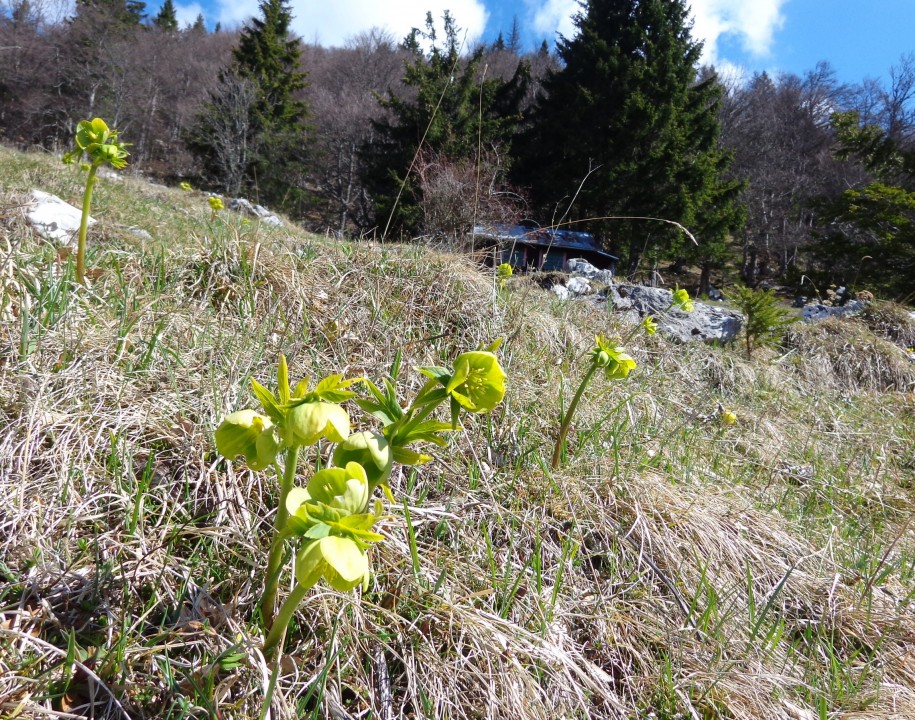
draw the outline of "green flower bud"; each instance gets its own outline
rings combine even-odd
[[[295,442],[301,445],[310,446],[316,443],[323,437],[340,444],[348,437],[350,430],[350,422],[349,417],[345,410],[337,404],[323,401],[313,401],[299,404],[289,409],[286,416],[287,442]],[[287,436],[290,432],[292,437]]]
[[[315,585],[322,577],[335,589],[342,592],[350,590],[360,584],[367,586],[370,573],[369,561],[365,552],[353,539],[336,536],[328,536],[308,543],[298,552],[295,564],[295,577],[304,588],[308,589]]]
[[[343,467],[352,462],[358,463],[364,468],[370,488],[380,485],[387,485],[387,481],[391,473],[393,464],[393,454],[387,440],[382,434],[370,431],[364,431],[347,436],[345,441],[338,446],[333,455],[333,463],[339,467]]]
[[[216,449],[225,457],[232,460],[239,455],[244,456],[249,467],[254,470],[263,470],[270,466],[275,460],[281,446],[274,425],[270,419],[251,410],[242,410],[230,414],[221,422],[215,433]]]

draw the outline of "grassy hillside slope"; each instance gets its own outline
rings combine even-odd
[[[525,278],[514,277],[500,293],[493,278],[462,260],[416,247],[340,242],[250,222],[228,211],[212,217],[204,197],[131,179],[99,181],[89,240],[90,287],[75,287],[71,260],[29,229],[22,208],[33,186],[79,204],[82,176],[51,158],[0,150],[0,717],[262,718],[272,668],[258,651],[263,635],[257,609],[278,490],[275,479],[216,456],[212,432],[226,412],[253,405],[248,378],[271,382],[280,352],[288,357],[293,378],[336,373],[382,379],[400,348],[408,394],[421,386],[414,366],[439,363],[495,337],[506,338],[500,355],[510,383],[505,403],[491,416],[473,419],[437,461],[391,478],[396,499],[372,556],[375,572],[368,592],[339,593],[322,584],[310,592],[289,632],[269,711],[272,718],[662,718],[915,718],[915,367],[903,349],[915,343],[915,325],[899,309],[878,305],[866,319],[791,328],[788,350],[744,359],[738,348],[672,345],[660,337],[637,337],[630,349],[639,366],[627,382],[596,381],[577,414],[564,466],[554,473],[548,467],[561,409],[584,371],[595,332],[625,333],[618,319],[587,303],[561,303]],[[718,403],[738,415],[733,427],[719,423]]]

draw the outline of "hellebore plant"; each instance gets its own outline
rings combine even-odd
[[[208,196],[208,203],[211,209],[211,215],[214,220],[218,212],[224,209],[224,204],[221,198],[217,196]]]
[[[88,223],[93,191],[98,169],[107,163],[116,169],[122,169],[127,165],[126,158],[129,154],[126,150],[127,144],[118,141],[118,132],[109,128],[101,118],[96,118],[91,121],[85,120],[78,122],[75,139],[76,147],[71,151],[64,154],[63,161],[67,164],[72,164],[80,160],[84,153],[89,159],[88,166],[82,165],[88,172],[82,206],[82,210],[78,241],[76,267],[76,278],[78,283],[84,284],[85,276],[85,258]]]
[[[513,271],[512,266],[508,263],[502,263],[497,266],[496,275],[500,288],[502,288],[507,280],[513,275]]]
[[[562,449],[570,427],[572,419],[585,390],[598,370],[602,369],[609,380],[625,379],[636,366],[636,362],[626,351],[625,347],[638,330],[643,330],[649,335],[653,335],[657,332],[658,324],[651,316],[646,316],[642,322],[638,325],[619,343],[612,343],[602,335],[596,336],[595,345],[589,352],[591,363],[563,417],[557,436],[552,459],[552,469],[557,470],[561,463]],[[672,292],[672,300],[665,313],[675,308],[689,313],[695,308],[686,290],[677,288]]]
[[[253,471],[273,468],[280,482],[280,495],[275,521],[275,532],[268,556],[265,584],[260,606],[267,632],[263,652],[271,655],[281,643],[294,612],[309,590],[322,579],[341,592],[368,585],[371,571],[367,550],[384,537],[371,529],[382,516],[381,500],[373,497],[374,489],[380,486],[390,501],[394,499],[388,482],[394,462],[414,466],[433,459],[406,446],[412,443],[448,444],[441,433],[459,430],[460,410],[476,413],[489,412],[500,403],[505,393],[505,376],[495,354],[498,342],[486,349],[463,353],[456,358],[453,369],[435,366],[417,369],[429,378],[408,406],[401,407],[395,387],[400,367],[400,354],[396,357],[390,378],[383,381],[384,390],[366,378],[345,381],[340,374],[322,380],[311,390],[307,379],[290,388],[286,358],[279,358],[276,394],[252,379],[252,388],[265,414],[245,409],[227,415],[214,433],[218,451],[230,460],[241,454]],[[336,445],[331,457],[332,465],[316,472],[303,488],[294,486],[301,447],[316,445],[323,438]],[[278,584],[287,540],[296,542],[294,570],[295,587],[274,616]],[[351,432],[350,416],[340,403],[351,400],[383,424],[380,429]],[[447,400],[451,407],[451,423],[429,419],[434,410]],[[358,383],[369,389],[369,397],[359,398],[349,388]]]

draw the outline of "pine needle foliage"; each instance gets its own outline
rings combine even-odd
[[[742,222],[736,199],[740,184],[723,180],[730,158],[719,148],[717,111],[722,91],[714,73],[698,77],[701,43],[691,36],[688,9],[684,0],[588,0],[575,17],[576,34],[559,39],[556,50],[563,64],[544,81],[543,93],[529,117],[528,128],[519,141],[516,183],[530,186],[533,199],[545,216],[566,214],[570,220],[616,216],[645,216],[665,218],[702,231],[713,242],[702,245],[710,248]],[[633,273],[645,251],[673,252],[681,233],[636,221],[613,220],[588,224],[627,256],[628,271]],[[709,256],[697,259],[711,263],[717,258]]]
[[[760,290],[744,287],[738,287],[728,293],[728,300],[745,316],[744,337],[747,358],[751,359],[753,350],[763,346],[775,344],[780,340],[784,328],[795,321],[788,311],[778,305],[776,298],[771,290]]]
[[[386,112],[382,120],[373,122],[375,132],[362,150],[365,161],[364,181],[374,200],[377,221],[383,229],[390,218],[390,229],[409,235],[419,234],[421,230],[423,195],[414,171],[418,150],[425,149],[448,161],[472,160],[479,163],[479,148],[507,149],[521,119],[520,106],[528,86],[530,70],[526,62],[520,62],[509,81],[487,75],[485,46],[463,58],[461,33],[452,16],[447,11],[443,17],[443,34],[438,33],[431,13],[427,13],[424,29],[414,28],[402,43],[402,48],[409,56],[402,82],[411,92],[407,94],[391,92],[379,102]]]

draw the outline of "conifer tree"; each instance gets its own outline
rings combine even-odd
[[[232,66],[220,75],[225,80],[207,108],[200,114],[197,125],[188,138],[189,147],[211,171],[221,165],[213,159],[226,153],[217,144],[224,141],[217,139],[226,124],[220,121],[214,126],[219,114],[217,108],[231,106],[236,117],[231,125],[238,129],[236,142],[243,146],[244,153],[234,153],[235,157],[246,157],[246,165],[242,188],[249,192],[256,192],[259,200],[294,213],[301,210],[304,197],[301,179],[304,173],[307,105],[296,97],[307,85],[306,75],[300,68],[299,40],[290,31],[292,16],[287,3],[282,0],[263,0],[260,4],[261,17],[255,18],[242,30],[238,46],[234,49]],[[213,179],[227,188],[229,178],[216,172]],[[248,99],[250,104],[245,109],[238,103]],[[252,95],[245,87],[254,87]]]
[[[390,229],[412,235],[420,233],[422,192],[410,168],[420,147],[443,161],[476,160],[479,148],[496,148],[507,154],[511,138],[521,118],[519,108],[527,85],[529,70],[526,63],[519,62],[514,77],[507,81],[483,75],[483,65],[486,48],[480,47],[466,59],[461,57],[458,29],[452,16],[446,12],[444,16],[444,43],[439,40],[431,13],[427,13],[425,30],[414,29],[401,45],[412,57],[405,70],[404,85],[415,90],[415,94],[391,93],[381,103],[390,117],[373,123],[375,135],[363,150],[365,165],[364,182],[374,200],[377,220],[382,230],[391,218]]]
[[[609,216],[642,216],[667,218],[699,231],[707,230],[716,242],[741,220],[736,200],[739,184],[728,185],[720,179],[729,162],[718,148],[717,108],[721,91],[713,74],[698,80],[697,69],[702,45],[691,37],[685,0],[588,0],[574,19],[578,32],[573,38],[561,37],[556,48],[563,65],[547,78],[519,149],[516,182],[528,185],[543,216],[571,220]],[[674,226],[640,221],[606,220],[589,223],[609,247],[627,256],[629,273],[635,271],[644,252],[676,253],[679,234]],[[704,227],[703,216],[713,208],[715,217]]]
[[[886,128],[862,122],[857,112],[848,111],[834,114],[831,119],[838,143],[836,153],[840,159],[857,158],[873,176],[868,181],[846,190],[837,197],[822,200],[817,206],[822,219],[814,255],[823,271],[824,279],[839,283],[850,283],[854,291],[863,286],[909,302],[915,295],[915,164],[915,148],[910,143],[894,138]]]
[[[153,21],[153,24],[164,31],[173,32],[178,29],[178,22],[176,13],[176,9],[172,0],[165,0]]]
[[[254,18],[242,31],[238,45],[233,52],[235,69],[238,75],[253,82],[259,91],[253,109],[255,130],[260,140],[251,171],[255,175],[261,196],[267,201],[293,210],[303,198],[296,188],[305,158],[307,104],[295,96],[307,87],[307,76],[300,68],[300,40],[290,32],[292,17],[289,5],[283,0],[263,0],[260,4],[261,17]]]

